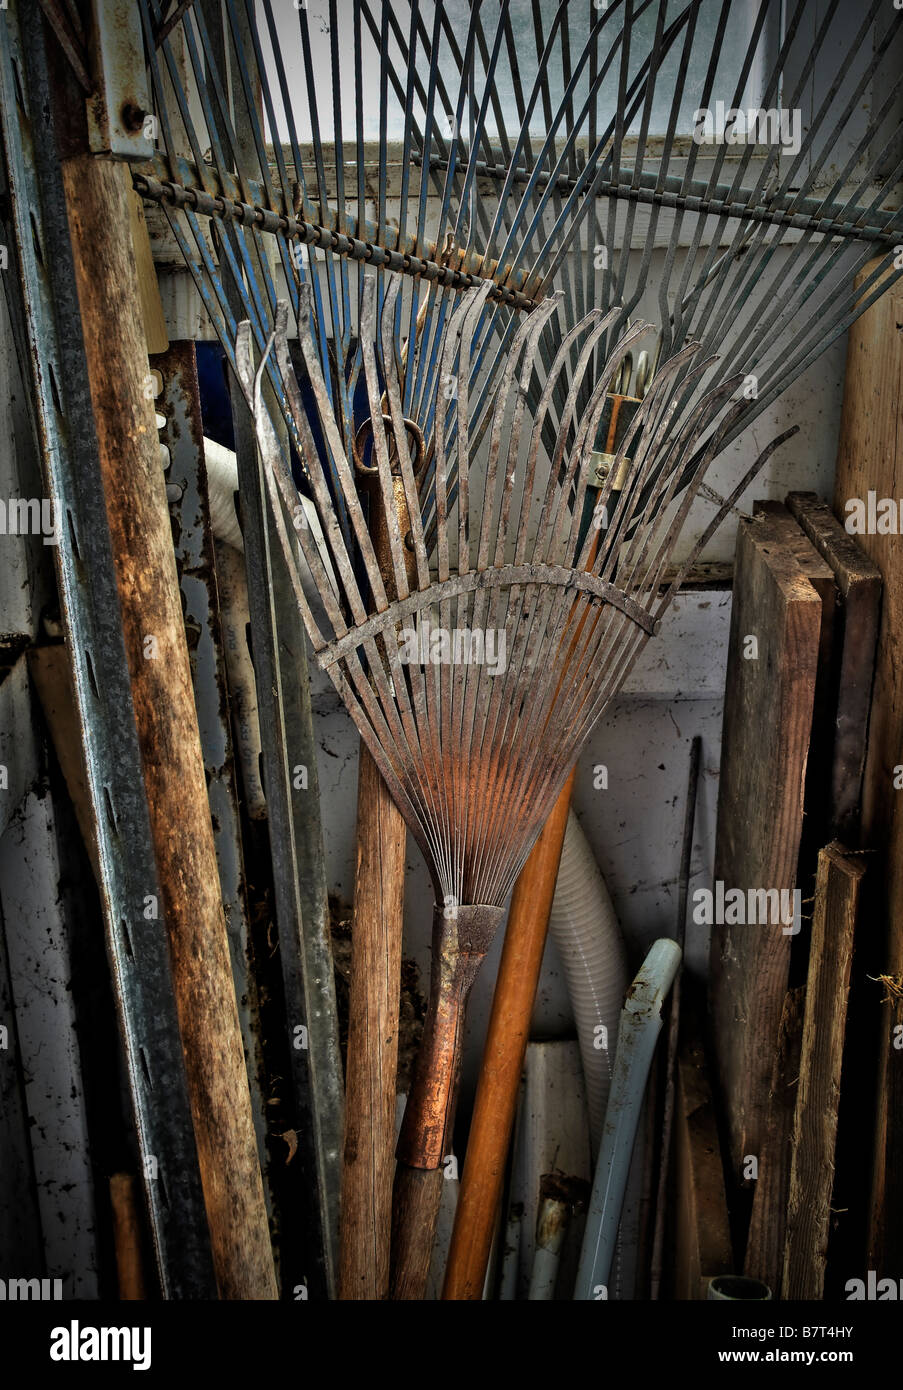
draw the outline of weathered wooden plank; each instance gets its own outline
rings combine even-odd
[[[837,592],[833,571],[784,504],[776,501],[756,501],[753,514],[767,516],[781,545],[793,556],[821,599],[821,616],[812,718],[805,778],[804,811],[798,860],[797,884],[802,891],[804,904],[809,904],[813,894],[818,855],[821,849],[832,837],[830,825],[831,784],[834,742],[834,714],[836,695],[834,672],[839,651]],[[802,911],[804,934],[808,929],[809,911],[806,905]],[[786,1115],[786,1136],[789,1141],[792,1111]]]
[[[796,885],[805,778],[822,618],[822,602],[791,548],[784,544],[772,517],[763,515],[743,525],[739,533],[726,691],[714,882],[743,892],[748,905],[750,890],[779,890],[791,894]],[[712,931],[711,1010],[720,1097],[727,1121],[731,1169],[736,1183],[741,1184],[744,1156],[761,1156],[781,1018],[787,989],[792,926],[772,920],[754,925],[716,921]]]
[[[679,1300],[704,1300],[708,1283],[713,1277],[734,1272],[727,1202],[716,1118],[701,1042],[689,1037],[682,1045],[677,1058],[674,1140],[672,1155],[671,1256],[665,1282],[670,1297]]]
[[[884,584],[862,797],[862,845],[873,852],[864,893],[867,904],[856,955],[866,974],[903,977],[903,807],[893,771],[903,760],[903,574],[900,534],[875,528],[874,533],[856,533],[856,541],[880,570]],[[867,507],[869,497],[899,499],[903,469],[903,431],[900,427],[900,402],[903,379],[903,286],[894,284],[850,329],[833,509],[841,519],[853,514],[847,503],[857,499]],[[893,1049],[894,1027],[903,1023],[903,997],[881,1006],[880,986],[874,986],[874,1009],[880,1011],[877,1071],[876,1154],[872,1184],[868,1268],[893,1272],[903,1266],[903,1186],[898,1179],[903,1167],[903,1052]],[[874,269],[874,261],[861,272],[860,281]]]
[[[763,1282],[776,1294],[781,1284],[784,1255],[787,1203],[789,1194],[792,1130],[798,1079],[805,996],[804,988],[789,989],[785,996],[774,1059],[763,1137],[761,1143],[743,1268],[744,1276]]]
[[[865,760],[869,712],[874,671],[882,586],[880,570],[832,513],[829,505],[814,493],[792,492],[787,496],[787,507],[832,569],[837,589],[832,697],[833,711],[833,749],[830,774],[830,837],[856,847],[859,843],[862,783]]]
[[[855,925],[861,879],[865,871],[864,858],[849,853],[835,841],[820,853],[819,859],[791,1155],[786,1242],[781,1298],[822,1299],[830,1221],[842,1060]]]

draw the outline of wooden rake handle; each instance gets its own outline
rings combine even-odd
[[[443,1292],[444,1300],[479,1300],[482,1295],[497,1210],[502,1191],[520,1081],[575,776],[572,772],[517,882],[512,899],[469,1136]]]
[[[442,1165],[451,1131],[460,1069],[466,1000],[493,936],[504,917],[504,909],[485,905],[471,905],[454,908],[435,908],[434,919],[430,998],[419,1053],[396,1152],[398,1161],[393,1198],[393,1252],[392,1297],[398,1299],[423,1299],[426,1286],[441,1195]]]

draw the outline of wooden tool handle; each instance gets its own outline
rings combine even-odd
[[[339,1298],[380,1301],[388,1297],[394,1149],[396,1132],[396,1082],[399,1016],[399,993],[406,838],[406,825],[364,743],[360,748],[358,800],[358,837],[354,903],[352,963],[349,1009],[339,1267]]]
[[[460,1066],[466,1000],[492,937],[504,916],[504,909],[479,904],[453,908],[448,916],[437,906],[434,921],[430,999],[420,1049],[397,1148],[398,1166],[393,1199],[393,1297],[415,1299],[424,1297],[441,1192],[442,1164],[451,1132]]]
[[[469,990],[483,957],[467,956],[447,968],[440,960],[440,970],[433,970],[433,985],[412,1084],[407,1103],[396,1154],[400,1162],[422,1169],[439,1168],[445,1155],[446,1136],[450,1129],[460,1066],[465,1004]]]
[[[393,1300],[423,1300],[426,1290],[444,1179],[443,1168],[429,1169],[413,1168],[399,1162],[396,1172],[393,1196],[392,1251],[393,1256],[391,1294]]]
[[[516,1102],[566,826],[574,776],[572,772],[519,878],[512,899],[470,1132],[442,1298],[474,1301],[481,1298],[516,1106]]]
[[[392,1230],[392,1273],[391,1298],[422,1301],[425,1294],[441,1197],[446,1139],[451,1130],[460,1068],[465,1000],[483,956],[450,962],[440,956],[438,970],[434,963],[430,1004],[397,1149],[398,1162],[393,1193]]]

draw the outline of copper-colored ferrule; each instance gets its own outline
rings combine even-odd
[[[467,905],[458,907],[435,907],[434,918],[430,998],[411,1091],[408,1100],[396,1153],[399,1160],[411,1167],[434,1169],[440,1167],[445,1156],[452,1123],[460,1064],[466,999],[494,935],[505,916],[505,908],[483,905]]]

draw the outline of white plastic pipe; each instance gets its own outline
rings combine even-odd
[[[211,524],[214,537],[243,552],[243,540],[235,505],[235,495],[238,490],[237,460],[235,452],[204,436],[204,453],[207,477]]]
[[[243,540],[235,504],[235,496],[238,489],[237,459],[233,451],[205,437],[204,447],[212,530],[215,538],[243,552]],[[307,497],[298,495],[308,529],[316,545],[337,601],[339,591],[324,535],[314,504]],[[299,542],[297,549],[298,570],[303,588],[309,602],[316,606],[320,603],[319,593]]]
[[[538,1218],[534,1259],[528,1296],[529,1301],[550,1301],[554,1299],[561,1255],[567,1233],[570,1216],[569,1202],[548,1195],[541,1202]]]
[[[624,943],[607,887],[573,810],[568,819],[549,928],[563,965],[567,987],[574,1011],[586,1087],[593,1156],[598,1152],[612,1075],[620,1014],[629,978]]]

